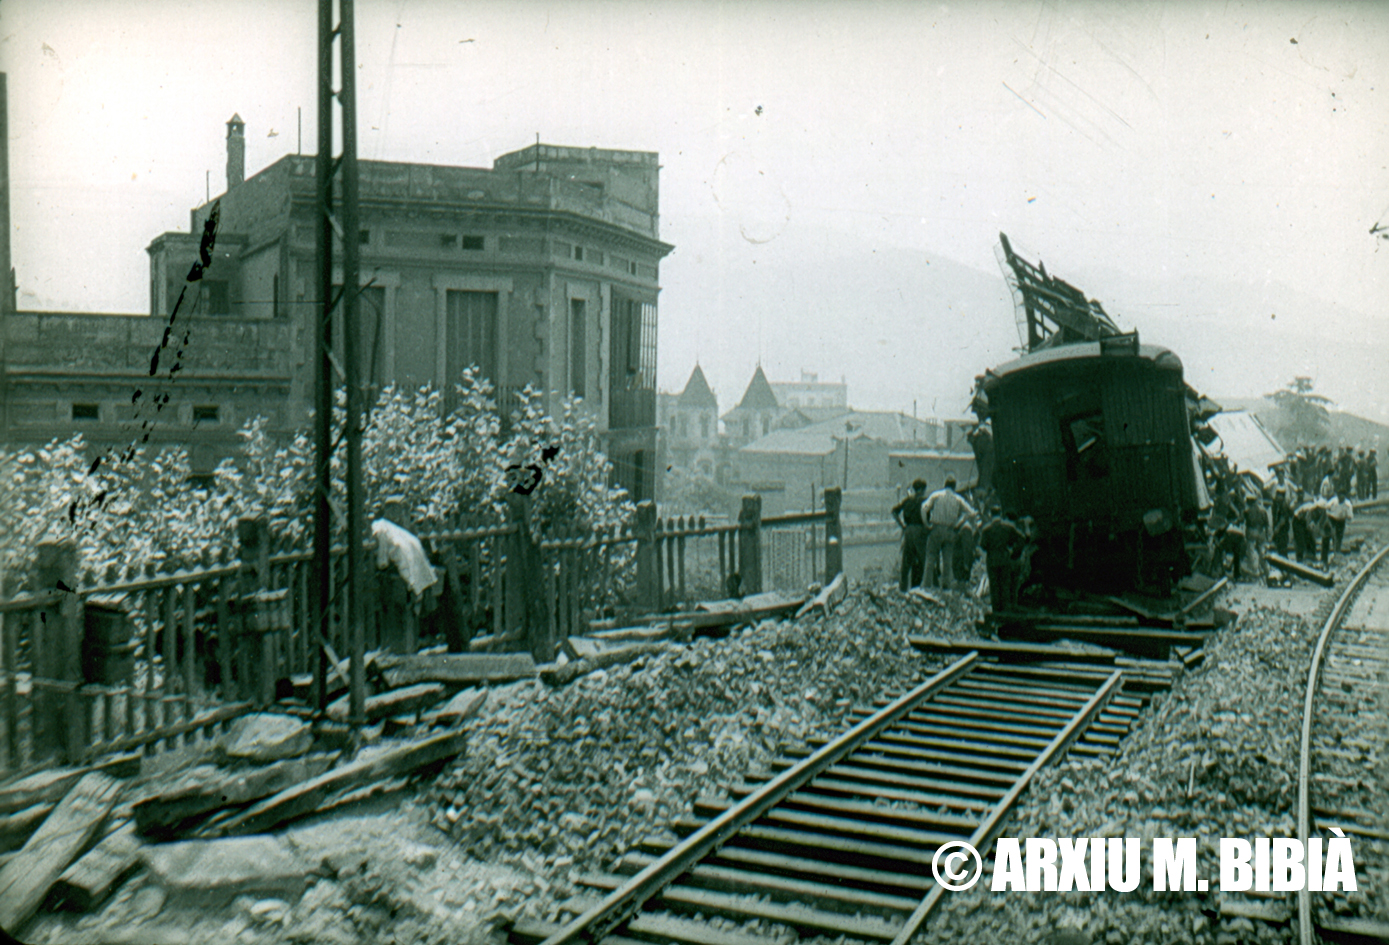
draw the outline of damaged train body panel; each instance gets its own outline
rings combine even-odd
[[[1201,515],[1211,505],[1193,430],[1205,420],[1203,405],[1210,405],[1185,383],[1181,359],[1167,348],[1139,344],[1137,332],[1122,333],[1096,301],[1016,255],[1002,233],[1000,259],[1014,296],[1026,354],[979,377],[973,404],[982,424],[974,442],[987,455],[989,487],[1008,515],[1032,519],[1036,549],[1031,569],[1037,586],[1113,593],[1129,591],[1165,596],[1193,568],[1188,549],[1202,543]]]

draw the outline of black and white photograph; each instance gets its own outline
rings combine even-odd
[[[0,0],[0,940],[46,945],[801,945],[1335,945],[1389,942],[1389,506],[1377,484],[1389,419],[1389,4],[1343,0],[181,0]]]

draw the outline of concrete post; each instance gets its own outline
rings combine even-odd
[[[276,624],[273,605],[264,598],[269,589],[270,567],[270,545],[268,521],[264,516],[242,517],[237,525],[238,555],[242,564],[241,583],[241,636],[237,647],[242,675],[240,690],[241,697],[251,699],[258,706],[265,706],[274,701],[275,665],[272,631]]]
[[[634,529],[637,540],[637,561],[638,605],[644,611],[650,613],[659,609],[661,576],[659,572],[655,541],[656,507],[653,501],[643,500],[637,505]]]
[[[72,684],[66,692],[34,686],[36,745],[40,755],[52,750],[64,762],[76,762],[82,758],[89,743],[90,726],[87,709],[75,688],[82,682],[81,648],[84,619],[81,598],[76,594],[78,551],[74,541],[42,542],[37,549],[35,587],[40,593],[65,588],[59,601],[40,612],[40,623],[35,629],[35,670],[38,678]]]
[[[839,488],[829,488],[824,491],[825,525],[825,584],[828,585],[843,569],[843,554],[840,515],[842,493]]]
[[[762,580],[760,554],[760,532],[762,499],[760,495],[747,495],[742,497],[742,503],[739,515],[739,542],[740,584],[742,596],[762,592]]]

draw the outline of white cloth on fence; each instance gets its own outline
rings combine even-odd
[[[384,518],[373,521],[372,532],[377,541],[377,568],[385,568],[393,563],[413,593],[419,595],[436,583],[438,578],[420,541],[414,534]]]

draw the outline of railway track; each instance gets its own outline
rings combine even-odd
[[[693,815],[673,824],[676,839],[652,837],[624,857],[616,874],[589,875],[579,880],[603,898],[566,925],[522,920],[509,933],[514,945],[650,941],[714,945],[755,945],[770,939],[747,931],[745,926],[789,928],[801,937],[845,936],[870,942],[905,943],[920,929],[944,891],[932,877],[937,851],[963,840],[987,854],[1013,806],[1038,770],[1068,752],[1109,755],[1135,720],[1146,698],[1123,692],[1123,671],[1083,666],[1053,667],[995,663],[972,651],[911,691],[857,715],[858,722],[841,736],[781,757],[766,774],[729,787],[729,798],[697,800]]]
[[[1334,832],[1351,838],[1360,890],[1353,899],[1347,895],[1301,891],[1297,897],[1298,941],[1303,945],[1324,941],[1389,941],[1389,778],[1389,557],[1388,545],[1364,566],[1340,597],[1321,631],[1310,669],[1304,711],[1299,767],[1298,838],[1322,837],[1323,850]]]

